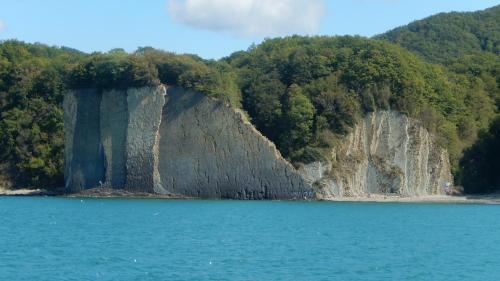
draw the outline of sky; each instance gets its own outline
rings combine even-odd
[[[186,53],[195,54],[208,59],[217,59],[229,55],[233,52],[246,49],[253,43],[257,44],[266,38],[296,34],[305,35],[359,35],[369,37],[408,23],[440,12],[480,10],[500,4],[500,0],[242,0],[42,0],[0,0],[0,40],[16,39],[28,42],[39,42],[51,45],[71,47],[86,52],[100,51],[104,52],[114,48],[122,48],[130,52],[140,47],[149,46],[177,53]]]

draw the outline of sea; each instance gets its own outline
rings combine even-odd
[[[163,199],[104,199],[41,197],[0,197],[0,280],[12,281],[25,280],[283,280],[500,280],[500,205],[470,204],[307,202],[295,201],[167,200]]]

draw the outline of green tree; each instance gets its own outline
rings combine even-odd
[[[461,182],[466,192],[475,194],[482,193],[496,192],[500,191],[500,118],[497,118],[492,124],[488,131],[483,132],[478,141],[470,148],[466,151],[460,163],[462,169],[461,172]]]
[[[297,158],[301,155],[294,155],[293,152],[297,152],[294,154],[300,154],[300,150],[309,144],[312,138],[313,121],[315,110],[311,102],[303,93],[301,88],[297,84],[292,84],[287,90],[283,98],[281,125],[284,131],[279,142],[279,149],[286,155],[290,155],[291,158]]]
[[[431,61],[443,63],[453,58],[479,51],[489,52],[497,55],[500,54],[500,26],[498,23],[500,16],[500,5],[477,12],[460,12],[442,13],[420,20],[411,23],[405,26],[399,27],[378,36],[375,38],[387,40],[401,45],[406,48]]]

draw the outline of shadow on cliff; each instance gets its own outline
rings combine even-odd
[[[192,108],[194,108],[201,103],[205,96],[204,94],[196,92],[193,96],[187,95],[186,90],[180,87],[175,87],[167,86],[166,97],[166,102],[164,106],[163,113],[164,116],[167,116],[167,122],[169,122],[178,118],[180,114]]]

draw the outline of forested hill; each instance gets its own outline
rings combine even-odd
[[[500,5],[491,8],[474,12],[462,12],[442,13],[396,28],[374,38],[396,43],[418,55],[429,62],[440,63],[449,70],[458,74],[467,76],[469,81],[479,81],[486,87],[489,94],[496,104],[496,113],[500,112]],[[473,147],[466,149],[461,161],[459,172],[455,174],[457,182],[463,185],[468,193],[485,193],[494,190],[500,191],[500,156],[498,150],[500,139],[499,127],[500,116],[489,128],[481,132]]]
[[[483,192],[500,188],[497,154],[488,153],[498,142],[498,121],[489,127],[497,116],[500,105],[500,58],[498,52],[498,7],[476,13],[459,13],[443,14],[428,18],[432,24],[423,24],[425,32],[405,31],[419,22],[392,31],[375,39],[348,36],[338,37],[306,37],[296,36],[266,40],[260,44],[220,60],[204,60],[194,55],[178,55],[146,47],[129,54],[118,48],[105,53],[86,54],[70,48],[49,47],[42,44],[28,44],[14,40],[0,41],[0,185],[7,179],[16,187],[52,188],[62,186],[63,145],[62,100],[65,92],[72,88],[96,88],[100,89],[134,87],[160,83],[183,86],[223,100],[246,111],[251,121],[261,132],[275,143],[282,154],[294,163],[304,163],[328,157],[330,150],[343,135],[347,134],[364,115],[375,110],[396,110],[421,120],[422,124],[435,134],[440,145],[448,149],[458,184],[462,179],[468,192]],[[396,41],[408,49],[380,38],[391,38],[391,34],[399,34]],[[478,179],[490,179],[487,184],[477,185]],[[442,32],[446,42],[435,42]],[[473,39],[470,34],[481,34]],[[440,44],[447,47],[441,52]],[[494,167],[486,170],[478,167]]]
[[[427,63],[405,49],[387,42],[357,37],[305,37],[295,36],[281,39],[271,39],[247,51],[233,54],[227,60],[238,72],[243,107],[259,130],[274,142],[285,156],[295,162],[308,162],[329,154],[324,151],[332,147],[339,136],[344,135],[368,112],[388,109],[397,110],[422,121],[423,125],[436,135],[441,145],[448,149],[455,174],[459,174],[458,162],[463,150],[476,141],[477,133],[487,127],[496,114],[494,95],[497,88],[496,79],[490,75],[479,76],[447,70],[444,66]]]
[[[10,182],[17,186],[23,187],[36,186],[43,187],[59,185],[62,181],[63,149],[64,141],[62,117],[63,113],[61,105],[66,87],[64,76],[72,66],[86,55],[73,49],[50,47],[40,44],[27,44],[13,40],[0,43],[0,182]]]
[[[442,13],[420,20],[411,23],[405,26],[399,27],[375,37],[379,39],[384,39],[398,44],[416,53],[429,61],[442,63],[452,58],[481,51],[487,52],[498,55],[500,54],[500,5],[485,10],[474,12],[460,12]]]
[[[120,49],[115,49],[105,53],[86,54],[69,48],[50,47],[42,44],[29,44],[14,40],[0,42],[0,186],[12,183],[14,187],[54,188],[63,185],[63,147],[64,143],[62,102],[65,92],[72,88],[121,88],[147,85],[156,83],[177,84],[200,91],[208,95],[216,97],[238,106],[239,102],[239,92],[232,73],[224,62],[205,61],[194,55],[178,55],[149,48],[141,48],[131,55]]]

